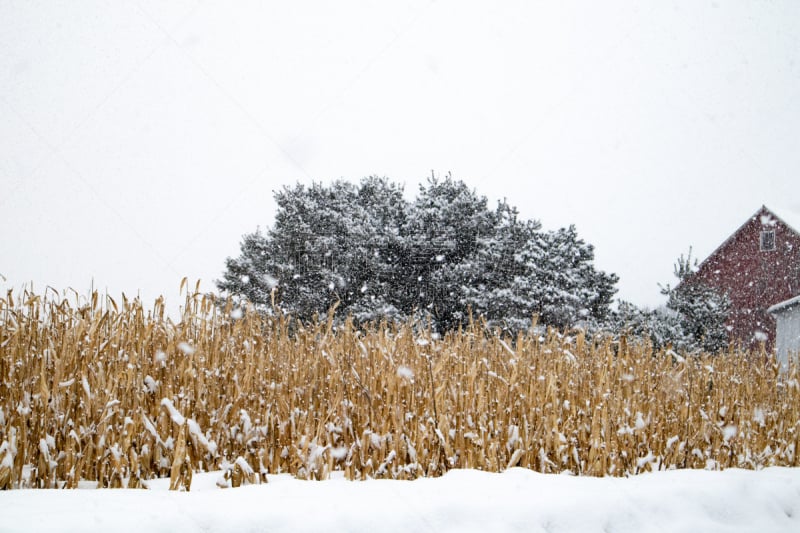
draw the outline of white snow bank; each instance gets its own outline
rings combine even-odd
[[[772,468],[757,472],[731,469],[721,472],[683,470],[645,474],[630,478],[590,478],[540,474],[516,468],[498,475],[469,470],[452,471],[440,479],[351,482],[341,479],[317,482],[296,480],[288,476],[269,476],[269,483],[224,490],[214,486],[219,473],[195,474],[191,493],[167,492],[168,480],[151,481],[151,490],[14,490],[0,493],[3,531],[107,531],[128,532],[249,531],[292,532],[304,531],[433,532],[539,531],[622,532],[662,531],[679,532],[800,531],[800,469]]]

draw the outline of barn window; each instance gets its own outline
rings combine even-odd
[[[766,230],[761,232],[760,237],[760,251],[770,251],[775,250],[775,230]]]

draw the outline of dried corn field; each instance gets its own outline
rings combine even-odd
[[[383,324],[364,331],[324,319],[310,327],[216,304],[208,295],[189,295],[178,323],[166,318],[162,300],[148,310],[137,300],[116,301],[94,293],[88,297],[7,293],[0,303],[0,487],[74,487],[89,480],[101,487],[140,487],[153,477],[171,477],[172,488],[189,488],[193,471],[223,470],[220,487],[265,481],[267,473],[290,473],[301,478],[320,479],[341,470],[348,479],[433,477],[455,467],[497,471],[516,465],[544,472],[621,476],[652,470],[678,468],[758,468],[770,465],[800,466],[797,450],[800,437],[800,395],[797,368],[781,373],[766,355],[735,352],[716,356],[655,353],[647,346],[631,342],[587,341],[581,334],[565,335],[553,332],[502,339],[477,323],[439,339],[411,324],[398,327]]]

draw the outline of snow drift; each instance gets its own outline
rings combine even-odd
[[[420,531],[454,532],[519,531],[644,532],[649,531],[702,532],[800,532],[800,469],[770,468],[758,472],[734,469],[718,472],[683,470],[645,474],[629,478],[596,478],[541,474],[517,467],[499,475],[471,470],[453,470],[442,477],[403,481],[377,480],[354,482],[339,479],[317,482],[297,480],[287,475],[269,476],[269,483],[222,490],[214,485],[219,473],[196,474],[190,493],[167,491],[169,479],[150,481],[150,490],[18,490],[1,493],[2,531],[145,531],[149,532],[234,531],[306,532],[329,531],[409,532]]]

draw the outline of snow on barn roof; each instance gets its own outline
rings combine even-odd
[[[701,265],[706,262],[709,258],[715,255],[729,243],[752,219],[761,214],[761,223],[764,224],[774,225],[775,221],[769,217],[775,217],[800,236],[800,213],[792,209],[787,209],[781,210],[779,214],[766,206],[767,205],[763,205],[726,239],[710,254],[701,262]],[[766,214],[761,212],[766,210]]]
[[[776,210],[772,210],[768,208],[773,214],[787,225],[791,227],[796,233],[800,234],[800,212],[798,209],[782,208]]]
[[[768,308],[767,311],[768,313],[773,314],[777,313],[794,306],[800,304],[800,295],[794,297],[774,305]]]

